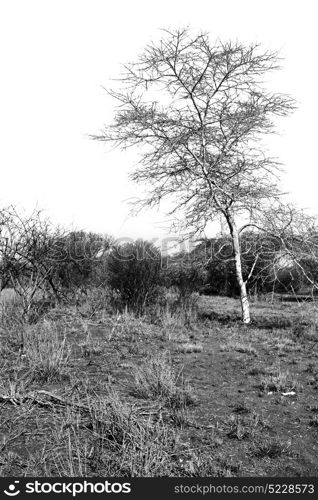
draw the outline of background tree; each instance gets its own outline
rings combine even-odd
[[[72,296],[80,294],[86,294],[88,287],[100,284],[101,269],[104,263],[103,255],[107,253],[113,242],[111,237],[90,232],[80,231],[72,231],[59,240],[58,245],[60,259],[56,259],[54,278],[57,282],[59,287],[67,294]]]
[[[292,270],[296,280],[311,286],[313,293],[318,291],[318,230],[316,217],[308,214],[304,211],[291,204],[276,203],[269,211],[264,211],[258,223],[252,224],[259,232],[265,232],[272,242],[275,241],[280,251],[274,263],[279,269],[279,264],[283,262],[287,263],[287,267]]]
[[[263,88],[262,79],[268,72],[279,68],[277,52],[261,51],[257,44],[246,46],[239,43],[211,43],[207,34],[192,35],[188,29],[165,32],[165,37],[158,42],[148,45],[135,63],[127,65],[121,79],[123,86],[120,90],[108,92],[120,103],[114,121],[97,139],[114,142],[118,147],[143,146],[141,161],[130,177],[136,182],[149,184],[149,195],[140,202],[140,207],[158,205],[164,197],[173,197],[175,202],[171,215],[181,215],[186,232],[201,232],[207,224],[222,215],[225,220],[231,237],[237,282],[239,286],[243,321],[249,323],[250,317],[246,286],[242,272],[239,221],[242,217],[255,219],[260,210],[272,199],[279,197],[276,174],[278,169],[277,162],[264,154],[264,149],[258,142],[261,135],[274,132],[273,117],[287,115],[294,107],[294,102],[289,96],[268,92]]]
[[[28,215],[18,212],[15,207],[11,206],[0,210],[0,270],[2,287],[12,287],[21,299],[23,307],[23,315],[29,320],[32,315],[32,308],[36,300],[45,298],[48,294],[57,293],[56,284],[54,280],[54,272],[56,264],[56,243],[65,233],[58,227],[54,227],[49,220],[42,215],[41,211],[37,210]]]
[[[107,258],[107,278],[109,286],[117,293],[120,299],[122,307],[126,307],[139,315],[143,314],[145,306],[151,304],[156,297],[160,283],[161,273],[161,258],[160,251],[150,242],[139,239],[134,242],[127,243],[113,247]]]
[[[163,272],[163,282],[166,287],[175,287],[178,291],[180,304],[186,306],[193,292],[198,292],[202,287],[206,279],[206,273],[204,264],[198,262],[192,257],[191,253],[182,252],[170,257],[166,258],[165,270]]]

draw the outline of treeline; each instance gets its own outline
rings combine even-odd
[[[13,207],[1,210],[0,271],[1,288],[13,288],[21,299],[24,315],[30,318],[36,308],[62,301],[74,303],[84,300],[89,290],[107,291],[116,310],[126,308],[142,315],[146,308],[164,297],[164,290],[174,289],[180,302],[185,304],[193,292],[231,296],[239,295],[231,239],[224,235],[211,239],[198,242],[191,251],[165,255],[151,242],[142,240],[119,242],[111,236],[82,231],[69,231],[55,226],[38,211],[34,212],[29,216],[22,215]],[[298,292],[302,287],[315,284],[318,280],[318,259],[315,253],[303,252],[301,242],[286,238],[283,241],[279,238],[256,232],[245,232],[241,238],[243,276],[249,293],[255,295],[271,292]]]

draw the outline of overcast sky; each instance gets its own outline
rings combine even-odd
[[[284,61],[282,70],[271,80],[275,90],[290,93],[298,102],[298,111],[282,122],[281,135],[271,142],[272,152],[285,164],[284,188],[291,193],[291,198],[314,213],[318,213],[316,135],[317,105],[317,18],[314,1],[270,0],[228,0],[223,2],[212,0],[164,0],[158,1],[122,0],[2,0],[0,10],[0,46],[1,55],[0,102],[1,164],[0,205],[14,203],[29,210],[36,205],[45,209],[56,223],[120,236],[153,238],[165,236],[164,214],[156,211],[134,218],[129,217],[129,208],[125,200],[138,195],[136,187],[127,181],[127,174],[136,163],[137,157],[132,153],[110,152],[105,145],[90,140],[87,135],[97,133],[113,117],[114,103],[101,87],[111,85],[110,79],[118,75],[121,63],[133,60],[151,39],[156,39],[160,28],[190,26],[198,30],[207,30],[212,38],[235,39],[245,42],[261,42],[265,48],[280,49]]]

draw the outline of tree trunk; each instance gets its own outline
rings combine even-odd
[[[239,233],[234,219],[232,215],[227,214],[226,218],[229,228],[232,240],[233,246],[235,265],[237,282],[238,282],[240,292],[240,296],[242,315],[242,319],[243,323],[248,324],[250,323],[250,311],[248,298],[246,290],[246,284],[243,278],[242,272],[241,255],[241,249],[239,239]]]

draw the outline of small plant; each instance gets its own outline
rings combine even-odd
[[[97,319],[102,321],[107,315],[111,314],[113,310],[112,303],[115,299],[114,298],[114,293],[106,287],[90,287],[86,292],[84,296],[77,299],[77,303],[76,308],[80,316],[84,319]]]
[[[259,426],[263,425],[262,421],[257,413],[253,412],[252,414],[247,417],[241,417],[237,415],[230,418],[229,425],[229,429],[227,433],[227,436],[232,439],[236,439],[241,440],[249,438],[254,436],[256,431]]]
[[[265,375],[265,370],[263,368],[259,367],[255,367],[251,368],[248,372],[248,375],[254,376],[261,375]]]
[[[161,273],[161,256],[160,252],[152,242],[146,241],[139,239],[134,242],[130,242],[122,244],[114,245],[107,258],[107,281],[111,289],[116,291],[120,300],[118,304],[121,310],[127,308],[138,316],[143,315],[147,306],[155,302],[159,292],[159,288]]]
[[[27,328],[24,334],[24,351],[31,370],[33,379],[43,382],[51,382],[60,380],[64,370],[68,363],[70,356],[70,348],[67,344],[65,335],[61,338],[55,325],[45,319],[42,323]]]
[[[138,397],[147,398],[156,398],[163,399],[169,407],[179,408],[194,403],[194,400],[190,386],[180,375],[175,373],[172,366],[171,358],[164,352],[146,359],[140,367],[135,367],[133,371],[134,381],[133,393]]]
[[[290,377],[289,372],[282,372],[279,368],[272,373],[269,374],[262,377],[260,383],[260,389],[265,392],[289,392],[295,390],[298,386],[298,382]]]
[[[146,330],[146,323],[143,319],[138,317],[132,312],[125,308],[122,313],[116,313],[118,314],[111,319],[111,332],[108,337],[108,341],[109,340],[114,337],[134,341],[143,334]]]
[[[28,381],[17,377],[16,372],[14,378],[1,378],[0,387],[1,393],[13,400],[19,399],[23,398],[27,390]]]
[[[309,422],[309,426],[312,427],[318,428],[318,415],[314,415],[310,420]]]
[[[214,458],[209,455],[210,454],[191,451],[180,457],[179,456],[177,468],[177,475],[188,477],[207,477],[216,476],[216,466]]]
[[[245,353],[251,355],[257,356],[257,352],[255,348],[250,345],[252,344],[246,344],[236,341],[229,341],[229,342],[225,344],[221,344],[220,347],[221,352],[236,351],[241,353]]]
[[[279,341],[275,343],[274,348],[281,352],[279,353],[280,357],[284,352],[293,352],[300,351],[302,346],[298,345],[297,345],[295,341],[287,337],[282,337],[282,338],[278,340]]]
[[[318,342],[318,325],[317,321],[313,320],[304,320],[298,319],[293,325],[292,332],[295,338],[299,340],[310,341]]]
[[[244,401],[236,404],[233,408],[233,412],[237,414],[244,415],[242,414],[247,414],[251,413],[251,409],[246,405],[245,401]]]
[[[90,408],[88,427],[92,429],[94,436],[95,448],[98,453],[92,454],[89,461],[98,460],[100,469],[104,475],[117,476],[158,476],[171,474],[171,455],[174,451],[176,439],[175,430],[167,426],[161,421],[155,423],[150,419],[142,419],[138,414],[133,406],[123,402],[119,394],[114,391],[110,390],[107,396],[102,399],[91,398],[87,403]]]
[[[86,334],[86,336],[85,341],[80,344],[81,351],[83,357],[90,357],[94,355],[100,355],[102,352],[102,347],[101,343],[96,340],[92,338],[92,335],[90,330],[88,330],[88,325],[85,324],[84,330]]]
[[[316,370],[316,366],[315,363],[309,362],[307,367],[304,371],[311,374],[314,374]]]
[[[257,445],[253,450],[253,455],[259,458],[263,458],[267,457],[271,459],[275,459],[280,457],[285,454],[290,454],[291,443],[282,441],[277,438],[272,438]]]
[[[179,428],[182,429],[186,427],[189,423],[188,413],[186,408],[184,407],[180,407],[182,408],[172,408],[172,410],[169,416],[170,420],[170,421],[174,426]]]
[[[314,405],[309,405],[309,410],[317,414],[318,414],[318,404]]]
[[[183,353],[197,353],[202,352],[203,348],[202,344],[200,342],[200,344],[188,342],[178,346],[177,351]]]

